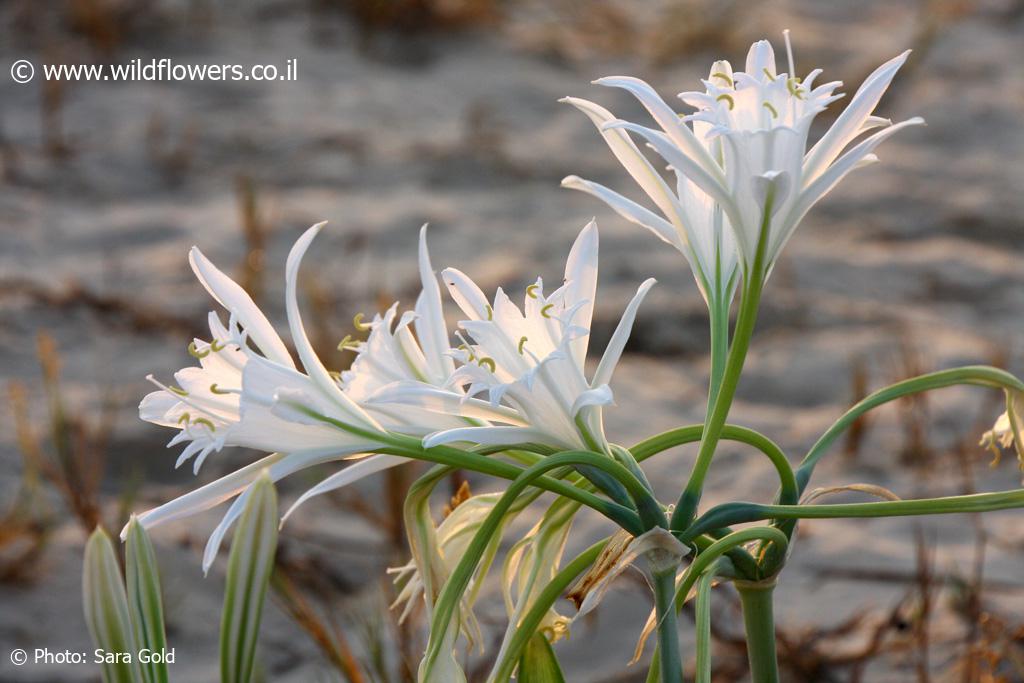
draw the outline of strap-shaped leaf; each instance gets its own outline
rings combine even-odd
[[[553,649],[547,638],[537,631],[530,639],[520,660],[518,679],[520,683],[564,683],[565,680]]]
[[[144,528],[133,515],[127,529],[125,552],[126,556],[126,576],[128,607],[134,640],[140,650],[146,649],[153,653],[163,653],[167,646],[160,583],[155,553],[149,537]],[[161,661],[140,664],[141,672],[145,683],[168,683],[168,665]],[[148,659],[162,659],[157,656]]]
[[[220,639],[221,683],[248,683],[252,677],[259,626],[277,543],[278,519],[276,490],[265,472],[244,494],[247,499],[232,545],[229,558]]]
[[[98,526],[86,543],[83,571],[83,604],[86,623],[96,648],[103,650],[115,661],[102,664],[102,675],[105,683],[141,683],[143,679],[137,660],[137,650],[134,643],[124,585],[112,543],[107,533]]]

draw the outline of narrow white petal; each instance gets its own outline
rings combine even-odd
[[[846,108],[829,129],[807,155],[803,172],[805,184],[816,180],[842,152],[845,147],[860,133],[893,79],[910,54],[908,50],[877,68],[862,84]]]
[[[708,174],[720,182],[724,182],[724,175],[720,167],[710,155],[688,126],[680,120],[679,115],[644,81],[631,77],[606,77],[594,81],[595,84],[625,89],[636,97],[644,106],[669,137],[679,148],[685,154],[705,169]]]
[[[574,417],[584,408],[592,406],[599,406],[612,405],[614,401],[613,395],[610,387],[606,384],[602,384],[592,389],[586,391],[577,396],[572,406],[571,413]]]
[[[579,307],[574,319],[576,323],[587,329],[588,333],[577,337],[570,342],[571,352],[578,366],[582,368],[585,363],[596,294],[598,271],[599,237],[596,222],[592,220],[582,230],[572,246],[567,261],[564,273],[566,287],[564,295],[565,308]]]
[[[626,308],[609,342],[591,382],[591,386],[596,388],[604,384],[609,384],[615,368],[622,354],[631,332],[639,306],[651,288],[656,283],[656,279],[650,278],[640,285],[637,292]]]
[[[267,318],[259,309],[244,289],[216,267],[197,247],[192,247],[189,254],[189,260],[194,273],[210,295],[235,316],[253,342],[265,356],[289,367],[294,367],[294,363],[285,345]]]
[[[286,306],[288,321],[294,344],[307,374],[326,395],[351,415],[354,420],[372,428],[379,429],[379,425],[345,394],[341,390],[336,381],[332,378],[312,347],[302,322],[297,299],[297,287],[298,273],[301,262],[312,241],[324,226],[326,222],[321,222],[306,230],[291,249],[286,263]]]
[[[511,445],[535,442],[544,443],[550,441],[549,437],[539,430],[523,427],[500,427],[472,427],[447,430],[435,433],[423,440],[423,447],[429,448],[439,445],[457,442],[468,442],[483,445]]]
[[[463,394],[424,384],[420,382],[401,381],[384,386],[368,398],[366,405],[375,407],[387,404],[396,404],[416,407],[433,412],[476,419],[499,421],[515,425],[525,426],[525,423],[517,411],[505,406],[492,406],[489,402],[469,397]]]
[[[450,344],[444,317],[440,289],[431,264],[426,238],[428,226],[424,225],[421,229],[419,239],[418,259],[422,290],[415,309],[419,317],[415,324],[418,338],[429,366],[438,379],[447,378],[454,369],[454,362],[447,354]]]
[[[665,215],[670,216],[682,212],[674,195],[662,177],[625,132],[612,128],[606,128],[607,123],[617,120],[609,111],[592,102],[577,98],[565,98],[561,101],[571,104],[588,116],[600,133],[614,155],[631,176]]]
[[[328,477],[301,495],[286,512],[281,519],[282,526],[298,507],[311,498],[349,485],[374,474],[409,461],[408,458],[393,455],[379,454],[362,460]]]
[[[470,320],[486,320],[488,316],[487,311],[490,306],[486,297],[477,285],[466,275],[457,269],[453,268],[447,268],[442,271],[442,279],[449,291],[453,299]]]
[[[236,495],[257,478],[264,469],[282,459],[284,455],[276,453],[265,457],[223,477],[137,516],[138,522],[146,529],[171,521],[190,516],[214,507]],[[126,537],[126,527],[120,534],[123,541]]]
[[[620,194],[598,183],[582,179],[576,176],[568,176],[562,180],[561,187],[582,191],[592,195],[603,201],[625,219],[649,230],[659,238],[678,249],[682,250],[683,246],[673,225],[668,221]]]

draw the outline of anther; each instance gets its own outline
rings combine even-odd
[[[721,79],[727,83],[729,87],[734,87],[734,82],[732,78],[727,74],[723,72],[716,72],[712,74],[712,78],[717,78]]]
[[[716,97],[716,101],[726,101],[728,104],[729,110],[733,110],[735,106],[735,102],[731,95],[726,94],[722,94]]]
[[[346,335],[339,343],[337,346],[337,351],[356,350],[360,342],[352,337],[351,335]]]
[[[526,287],[526,293],[529,298],[533,299],[537,299],[538,297],[536,293],[537,289],[540,288],[538,284],[534,283]]]
[[[554,304],[547,304],[541,309],[541,313],[542,317],[550,319],[552,316],[547,312],[554,308]]]
[[[522,336],[518,343],[518,351],[521,356],[523,353],[524,346],[528,339],[526,336]]]
[[[494,373],[496,370],[496,365],[493,359],[488,357],[484,357],[477,361],[479,366],[488,368],[490,372]]]
[[[205,418],[200,418],[193,419],[192,424],[201,424],[208,427],[211,432],[216,431],[216,427],[211,421]]]
[[[364,314],[360,312],[355,315],[353,319],[353,323],[356,329],[360,331],[367,331],[371,329],[372,325],[368,323],[362,323]]]
[[[179,418],[177,422],[179,425],[183,423],[187,424],[191,420],[189,412],[184,412]]]
[[[218,352],[226,348],[226,345],[221,344],[219,340],[215,339],[211,341],[209,348],[211,350],[209,351]]]
[[[203,351],[200,351],[197,349],[195,341],[189,343],[187,349],[189,354],[194,357],[198,359],[202,359],[209,355],[210,351],[210,347]]]
[[[798,99],[803,100],[804,96],[803,92],[800,87],[799,88],[801,79],[794,77],[787,80],[787,89],[789,90],[790,94]]]
[[[485,308],[488,322],[493,320],[493,308],[489,305],[485,304]]]
[[[211,393],[220,395],[224,395],[232,393],[232,392],[220,389],[216,383],[211,384],[209,389]]]
[[[769,110],[773,118],[778,118],[779,115],[777,110],[773,105],[766,101],[762,103],[765,108]]]
[[[188,392],[174,385],[168,385],[167,389],[173,393],[183,397],[187,397],[189,395]]]
[[[765,68],[764,66],[763,71],[765,75],[770,81],[774,82],[775,78],[769,71],[766,66]]]

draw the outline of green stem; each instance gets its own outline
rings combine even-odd
[[[652,573],[657,623],[659,657],[660,661],[661,683],[682,683],[682,667],[676,611],[673,604],[675,591],[675,567],[657,570]]]
[[[839,418],[819,439],[810,450],[799,466],[796,473],[801,492],[805,489],[819,460],[840,435],[865,413],[886,403],[911,394],[962,384],[1024,391],[1024,383],[1009,373],[994,367],[984,366],[965,366],[957,368],[930,373],[905,380],[877,391],[858,402]]]
[[[692,522],[701,497],[704,481],[727,419],[743,369],[757,317],[766,269],[766,255],[772,203],[770,195],[764,210],[754,262],[744,274],[744,288],[734,333],[720,387],[713,408],[707,415],[698,454],[689,479],[676,505],[669,527],[675,530],[683,529]]]
[[[743,615],[748,654],[752,683],[778,683],[779,679],[777,660],[773,608],[773,593],[776,582],[772,581],[750,582],[736,581],[735,585],[739,593]]]
[[[709,303],[710,339],[710,372],[707,411],[709,415],[715,404],[724,373],[726,360],[729,348],[729,301],[726,297],[731,293],[731,289],[725,293],[721,293],[720,297]]]
[[[804,519],[865,518],[930,515],[983,512],[1007,509],[1024,508],[1024,488],[1019,490],[924,499],[844,504],[801,505],[768,505],[745,502],[728,503],[711,508],[683,533],[679,534],[680,541],[685,543],[702,534],[728,525],[771,519]]]
[[[720,559],[701,575],[697,585],[697,593],[695,599],[696,661],[695,683],[711,683],[711,623],[710,604],[711,590],[715,579],[724,560]]]

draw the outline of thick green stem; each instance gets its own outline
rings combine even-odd
[[[721,293],[720,298],[709,303],[710,336],[710,370],[707,414],[713,410],[722,381],[729,348],[729,301],[726,293]]]
[[[675,588],[675,568],[671,567],[666,569],[658,569],[653,572],[653,579],[657,624],[660,679],[661,683],[682,683],[682,668],[676,612],[674,604]]]
[[[747,353],[756,322],[766,270],[766,253],[772,204],[770,196],[766,202],[754,263],[744,272],[743,293],[733,337],[721,383],[712,409],[707,416],[697,457],[687,484],[676,505],[670,524],[671,529],[680,530],[689,525],[694,518],[702,493],[704,481],[726,422],[745,362]]]
[[[752,683],[775,683],[779,682],[773,611],[773,593],[775,585],[773,580],[761,582],[735,582],[741,601]]]

